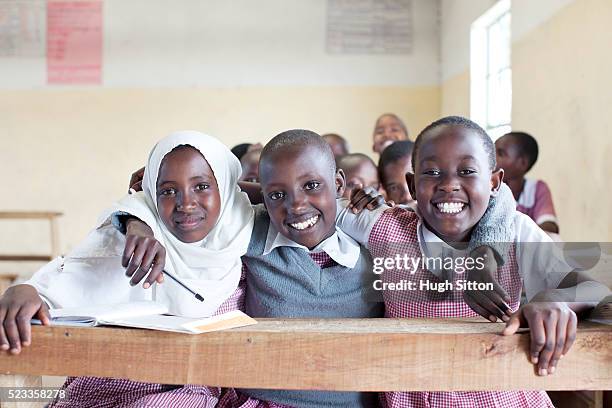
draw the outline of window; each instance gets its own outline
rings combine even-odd
[[[471,69],[471,118],[478,123],[495,139],[511,130],[512,85],[510,56],[511,52],[511,21],[510,0],[500,0],[471,25]]]

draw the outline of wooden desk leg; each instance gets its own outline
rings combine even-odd
[[[0,386],[3,387],[17,388],[24,387],[42,387],[42,377],[38,376],[12,375],[0,375]],[[40,408],[45,406],[48,402],[8,402],[0,401],[0,408]]]

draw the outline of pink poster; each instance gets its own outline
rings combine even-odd
[[[49,1],[47,5],[47,84],[101,84],[102,48],[102,0],[97,1]]]

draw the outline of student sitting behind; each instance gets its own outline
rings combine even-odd
[[[503,170],[495,171],[495,151],[493,143],[484,130],[467,118],[447,117],[433,123],[423,130],[417,138],[413,152],[414,175],[409,182],[418,207],[417,213],[396,207],[389,210],[380,209],[355,215],[345,209],[338,217],[341,228],[362,243],[367,245],[374,259],[388,259],[402,253],[414,257],[439,258],[449,253],[454,259],[465,257],[463,249],[481,223],[488,202],[502,185]],[[514,211],[514,222],[507,264],[498,269],[496,279],[510,296],[510,307],[516,311],[507,322],[504,334],[513,334],[521,323],[531,328],[531,362],[537,366],[539,375],[553,374],[559,360],[570,349],[576,334],[577,314],[590,308],[609,293],[608,288],[571,269],[565,262],[562,255],[556,254],[550,238],[526,215]],[[504,391],[466,392],[390,392],[383,396],[387,407],[443,407],[452,406],[505,407],[553,407],[544,391]],[[387,317],[398,318],[416,317],[423,318],[470,317],[476,315],[462,299],[461,290],[451,288],[448,293],[440,293],[435,290],[383,290]],[[430,270],[420,266],[409,273],[404,269],[389,268],[381,273],[384,282],[399,282],[403,279],[415,282],[418,288],[422,282],[438,284],[455,283],[463,276],[460,271]],[[530,302],[519,308],[522,284]]]
[[[322,138],[328,143],[331,148],[335,158],[337,159],[342,156],[349,154],[350,151],[348,142],[341,135],[333,133],[323,134]]]
[[[256,145],[251,145],[257,147],[251,147],[240,159],[242,170],[240,180],[253,183],[259,183],[259,163],[261,152],[262,147],[259,143]]]
[[[379,159],[378,167],[379,177],[383,188],[386,193],[387,200],[391,201],[396,205],[405,205],[409,206],[414,205],[414,201],[410,194],[406,179],[406,174],[412,171],[412,167],[411,156],[414,143],[407,140],[395,142],[385,148]]]
[[[504,170],[504,180],[510,187],[517,202],[517,210],[527,215],[533,220],[544,230],[550,233],[559,234],[559,228],[550,191],[545,181],[524,178],[526,174],[536,162],[538,157],[538,145],[536,140],[529,134],[522,132],[511,132],[498,139],[495,143],[498,167]]]
[[[403,121],[396,115],[392,113],[387,113],[382,115],[377,119],[373,133],[373,152],[381,154],[387,146],[394,142],[404,140],[408,140],[408,131]]]
[[[380,185],[377,168],[372,159],[366,155],[361,153],[351,153],[337,159],[337,167],[343,170],[346,178],[346,187],[344,191],[343,197],[349,198],[352,191],[356,188],[371,188],[378,190]]]

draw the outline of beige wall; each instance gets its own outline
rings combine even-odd
[[[468,69],[464,72],[453,76],[442,82],[440,91],[441,95],[441,116],[457,115],[466,117],[470,117],[470,74]]]
[[[125,193],[131,172],[141,166],[154,142],[172,130],[193,128],[217,136],[229,146],[245,141],[266,141],[281,131],[290,128],[303,127],[322,132],[334,131],[347,136],[354,151],[371,152],[371,135],[376,117],[383,112],[392,111],[404,118],[414,133],[438,116],[440,103],[438,86],[425,87],[295,87],[211,88],[173,90],[163,89],[120,89],[0,91],[0,131],[2,147],[0,154],[4,193],[0,205],[0,210],[57,210],[65,213],[60,224],[62,250],[70,250],[94,225],[98,213],[113,200]],[[35,251],[47,244],[47,235],[41,224],[3,223],[3,231],[0,235],[0,251]],[[0,271],[15,267],[0,263]]]
[[[542,177],[550,184],[559,216],[562,236],[567,240],[591,240],[612,241],[612,193],[609,188],[612,171],[612,139],[610,135],[612,128],[612,55],[608,52],[612,43],[610,24],[612,20],[612,3],[608,0],[576,0],[515,43],[512,49],[513,87],[513,128],[531,131],[540,142],[541,156],[532,172],[533,177]]]
[[[607,51],[612,43],[612,35],[608,23],[612,17],[612,2],[605,0],[547,0],[536,5],[532,2],[521,0],[512,2],[513,37],[512,56],[513,84],[513,103],[512,128],[533,133],[540,145],[541,155],[530,176],[544,179],[550,184],[560,220],[562,237],[569,241],[612,241],[612,217],[607,210],[612,207],[612,194],[606,187],[609,183],[606,177],[612,173],[612,163],[609,159],[612,149],[612,140],[609,135],[612,125],[612,82],[608,78],[612,69],[612,58]],[[463,47],[465,69],[461,72],[458,65],[441,80],[441,115],[469,114],[469,48]],[[452,25],[445,28],[444,12],[442,23],[449,39],[468,34],[470,21]],[[450,7],[456,0],[443,0]],[[451,48],[443,43],[441,49]]]

